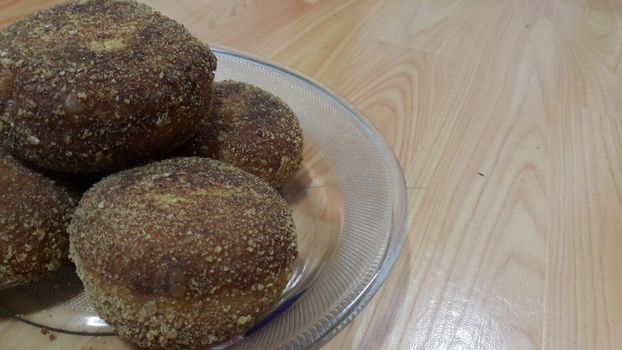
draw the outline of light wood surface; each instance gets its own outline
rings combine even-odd
[[[622,3],[618,0],[286,0],[152,0],[146,2],[185,24],[193,33],[210,44],[231,47],[280,62],[313,77],[360,108],[391,143],[402,164],[410,191],[410,231],[406,246],[389,279],[370,305],[323,349],[622,349]],[[43,0],[0,0],[0,24],[7,24],[28,13],[60,1]],[[88,343],[76,343],[70,336],[61,335],[54,341],[45,343],[49,349],[107,349],[119,344],[115,338],[94,339]],[[0,347],[21,349],[15,324],[0,321]]]

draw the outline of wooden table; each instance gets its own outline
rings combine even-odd
[[[410,205],[410,233],[402,254],[389,279],[368,307],[343,331],[326,345],[324,349],[622,349],[622,2],[618,0],[334,0],[175,0],[150,0],[149,4],[183,23],[207,43],[239,49],[280,62],[315,78],[360,108],[391,143],[402,164],[409,189]],[[60,1],[52,0],[0,0],[0,24],[7,24],[28,13]],[[45,343],[49,349],[107,349],[119,341],[110,338],[96,339],[88,343],[75,343],[74,337],[59,335],[55,341]],[[0,344],[4,344],[11,329],[4,328]]]

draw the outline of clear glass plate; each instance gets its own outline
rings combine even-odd
[[[407,205],[405,184],[401,170],[391,150],[378,134],[361,118],[354,108],[311,80],[278,65],[228,50],[214,49],[218,59],[217,80],[231,79],[252,83],[273,93],[285,101],[299,117],[305,136],[304,166],[280,191],[294,209],[300,255],[293,275],[279,302],[269,316],[245,334],[214,348],[257,349],[317,349],[338,332],[359,313],[377,291],[387,276],[399,253],[405,239]],[[84,336],[114,335],[114,330],[98,317],[84,293],[80,282],[72,268],[68,267],[51,277],[23,287],[0,291],[0,309],[25,322],[61,332]]]

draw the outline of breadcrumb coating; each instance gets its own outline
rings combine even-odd
[[[14,155],[48,169],[77,173],[116,170],[173,150],[190,138],[210,107],[216,58],[207,46],[194,37],[180,24],[133,0],[91,0],[70,2],[37,13],[15,23],[0,33],[0,144]]]
[[[210,115],[202,122],[198,134],[193,137],[187,147],[189,154],[217,159],[232,164],[265,180],[275,187],[280,187],[286,179],[297,172],[302,162],[303,136],[298,119],[290,108],[276,96],[251,84],[228,80],[214,83],[214,98]]]
[[[21,285],[35,280],[59,269],[63,262],[67,260],[69,244],[66,230],[73,210],[77,204],[79,196],[67,186],[49,177],[18,160],[0,148],[0,289]]]
[[[197,157],[171,159],[124,171],[107,177],[85,193],[75,213],[70,227],[71,255],[79,274],[101,317],[115,327],[122,337],[149,349],[184,349],[217,343],[248,329],[261,319],[279,297],[289,278],[297,255],[295,231],[291,210],[275,190],[264,181],[244,171],[219,161]]]

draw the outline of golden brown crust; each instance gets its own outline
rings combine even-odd
[[[90,189],[82,198],[70,226],[71,254],[80,274],[104,319],[117,328],[121,335],[143,346],[154,348],[188,348],[189,344],[214,343],[244,330],[259,320],[282,290],[289,277],[296,254],[295,232],[291,211],[276,191],[263,181],[248,173],[218,161],[204,158],[177,158],[154,163],[109,176]],[[140,306],[151,299],[153,306],[147,318],[141,317],[146,311]],[[175,336],[162,329],[176,329]]]
[[[192,155],[214,158],[234,165],[264,179],[275,187],[280,187],[284,181],[298,170],[302,161],[303,137],[297,117],[282,100],[268,92],[250,84],[230,80],[214,83],[214,95],[212,109],[209,118],[204,119],[197,135],[191,139],[187,147]]]
[[[89,172],[118,169],[140,160],[167,152],[188,140],[209,108],[216,59],[207,46],[198,41],[183,26],[142,4],[128,0],[91,0],[72,2],[42,11],[16,23],[0,34],[0,140],[3,146],[12,153],[45,168],[70,172]]]
[[[0,149],[0,289],[27,283],[57,270],[67,258],[69,244],[66,229],[71,217],[71,213],[77,204],[78,196],[66,187],[19,161]]]
[[[85,284],[85,288],[100,316],[115,327],[120,336],[147,349],[190,349],[220,343],[237,334],[241,334],[262,319],[265,313],[279,297],[290,276],[290,272],[285,273],[269,282],[258,292],[257,287],[245,293],[229,296],[219,293],[196,299],[177,299],[173,304],[170,298],[161,296],[149,297],[138,295],[124,287],[117,284],[105,283],[83,267],[87,264],[74,256],[79,276]]]

